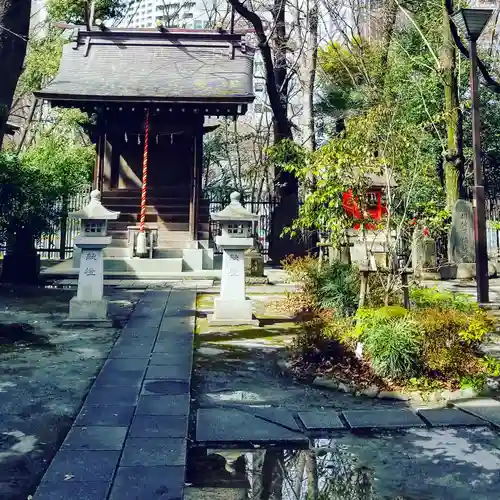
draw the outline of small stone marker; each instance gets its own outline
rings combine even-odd
[[[98,324],[106,326],[112,326],[107,316],[107,301],[103,298],[104,288],[103,249],[111,243],[111,236],[107,236],[107,221],[117,219],[121,213],[108,210],[101,203],[101,194],[97,189],[91,192],[91,202],[80,210],[69,214],[70,217],[81,220],[81,234],[75,238],[75,245],[81,249],[81,256],[78,282],[77,295],[71,299],[69,317],[65,322],[87,324]]]
[[[475,263],[474,222],[473,206],[470,202],[463,200],[458,200],[453,208],[452,217],[452,223],[449,238],[449,254],[451,261],[456,264],[467,263]]]
[[[235,192],[231,194],[231,203],[219,213],[212,215],[213,220],[220,221],[222,234],[216,238],[216,244],[223,250],[223,262],[220,297],[214,299],[214,314],[209,320],[209,325],[258,325],[258,321],[253,319],[252,308],[252,301],[247,299],[245,291],[245,251],[253,246],[252,230],[252,222],[256,221],[258,217],[247,210],[240,204],[240,194]]]
[[[412,265],[415,276],[419,277],[423,273],[436,272],[437,266],[437,260],[436,243],[434,239],[426,236],[420,227],[413,232],[412,247]]]

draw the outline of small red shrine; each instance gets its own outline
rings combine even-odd
[[[361,221],[367,220],[371,221],[365,224],[365,228],[369,230],[376,230],[377,224],[387,212],[385,197],[385,189],[388,187],[395,187],[396,185],[391,175],[388,182],[384,175],[369,173],[367,176],[369,180],[370,187],[366,195],[366,210],[363,214],[358,198],[354,195],[352,190],[343,193],[343,207],[347,214],[360,222],[354,224],[353,229],[358,230],[361,226]]]

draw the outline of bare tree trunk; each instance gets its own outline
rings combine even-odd
[[[30,16],[31,10],[31,0],[0,0],[0,73],[1,77],[0,82],[0,148],[2,143],[5,132],[5,127],[11,106],[18,79],[21,73],[27,46],[27,39],[29,31]]]
[[[441,61],[444,81],[445,101],[445,108],[444,112],[447,131],[447,148],[446,155],[444,159],[444,171],[446,198],[446,202],[447,208],[451,210],[458,199],[460,194],[460,186],[463,174],[463,167],[461,145],[461,114],[459,106],[457,74],[456,73],[456,50],[451,31],[447,4],[447,0],[443,0],[443,42],[441,56]]]
[[[319,492],[318,479],[317,462],[317,458],[313,450],[309,450],[305,452],[306,456],[306,467],[308,482],[308,494],[307,496],[308,500],[318,500]]]
[[[17,150],[19,153],[22,149],[24,144],[36,110],[38,101],[33,95],[32,97],[32,102],[29,109],[28,114],[24,122],[19,139]]]
[[[382,47],[381,64],[383,69],[387,66],[388,60],[389,50],[393,34],[397,16],[398,8],[397,3],[393,0],[385,0],[384,10],[383,15],[382,34]]]
[[[304,98],[302,124],[303,146],[310,151],[314,151],[316,148],[315,125],[314,120],[314,92],[317,64],[318,40],[318,7],[317,3],[313,3],[308,9],[307,16],[307,23],[304,42],[300,41],[303,46],[303,54],[300,71],[299,71]],[[311,1],[316,2],[316,0]]]

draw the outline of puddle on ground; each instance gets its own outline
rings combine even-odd
[[[374,494],[372,485],[374,480],[373,471],[357,463],[355,456],[344,450],[329,451],[325,452],[320,448],[309,450],[293,450],[274,448],[250,451],[238,450],[214,450],[208,449],[192,459],[188,469],[187,481],[193,486],[186,489],[186,500],[313,500],[376,500],[384,498]]]
[[[489,428],[412,429],[407,431],[370,433],[359,435],[348,433],[335,438],[315,439],[310,450],[296,450],[264,447],[244,450],[193,448],[189,452],[186,495],[186,500],[449,500],[497,500],[500,483],[497,471],[500,466],[500,453],[498,435]]]

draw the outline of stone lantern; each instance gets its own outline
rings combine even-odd
[[[103,249],[111,243],[111,236],[107,236],[107,221],[118,219],[120,212],[109,211],[101,203],[101,193],[95,189],[91,194],[91,202],[79,211],[69,213],[69,217],[82,220],[80,233],[75,239],[75,245],[81,251],[77,295],[71,299],[68,322],[79,323],[109,323],[107,316],[107,301],[103,298],[104,286]]]
[[[216,237],[216,243],[223,253],[221,288],[220,296],[214,300],[214,313],[208,322],[212,325],[243,325],[247,324],[258,325],[258,321],[253,319],[252,310],[252,301],[247,299],[245,291],[245,251],[253,246],[252,225],[259,217],[245,209],[240,202],[240,194],[236,192],[231,194],[231,203],[219,213],[213,215],[212,219],[220,223],[221,235]]]

